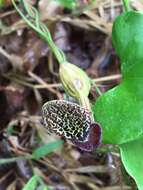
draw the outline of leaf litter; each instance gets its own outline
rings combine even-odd
[[[41,129],[41,106],[47,101],[58,99],[70,99],[65,93],[60,83],[58,71],[59,67],[47,44],[34,33],[17,14],[12,6],[10,1],[7,1],[4,7],[0,9],[0,105],[0,161],[5,160],[6,164],[0,164],[0,189],[20,190],[31,182],[37,185],[37,189],[43,187],[48,189],[65,190],[97,190],[118,190],[135,189],[134,183],[126,173],[121,164],[117,146],[103,145],[93,153],[87,153],[79,149],[69,142],[65,142],[61,145],[61,140],[56,136],[51,136]],[[116,0],[111,1],[105,0],[96,2],[91,9],[85,10],[81,7],[75,12],[56,4],[47,5],[47,1],[41,0],[37,2],[33,1],[39,8],[42,21],[48,24],[54,40],[57,45],[66,53],[68,60],[86,71],[93,80],[93,86],[89,96],[91,100],[95,100],[97,96],[95,85],[99,87],[102,92],[106,91],[120,82],[121,78],[119,61],[115,54],[111,44],[111,31],[113,20],[123,9],[120,1]],[[133,1],[132,6],[139,11],[143,5],[140,1]],[[32,159],[35,153],[38,159]],[[49,147],[51,142],[50,152],[45,143]],[[80,1],[82,5],[85,1]]]

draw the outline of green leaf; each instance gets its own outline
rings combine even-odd
[[[103,133],[103,141],[106,143],[120,144],[120,147],[122,160],[127,170],[130,174],[135,180],[140,190],[143,190],[143,163],[142,159],[143,151],[142,149],[143,145],[143,129],[142,125],[143,121],[143,31],[143,12],[130,11],[119,16],[114,23],[112,36],[113,40],[113,44],[118,55],[121,61],[121,70],[123,77],[121,84],[99,97],[97,101],[93,106],[94,115],[96,120],[101,124]]]
[[[76,2],[77,4],[76,0],[55,0],[57,1],[62,5],[67,8],[70,9],[74,9],[76,6]]]
[[[117,18],[114,24],[112,36],[113,40],[113,44],[118,55],[121,61],[121,70],[123,77],[121,84],[112,89],[105,93],[97,99],[97,102],[93,105],[93,109],[95,120],[100,123],[102,128],[103,134],[103,143],[120,144],[125,143],[138,138],[143,134],[143,129],[142,125],[143,121],[143,31],[143,12],[130,11],[123,14]]]
[[[38,181],[39,177],[36,175],[34,175],[34,176],[30,178],[30,179],[22,190],[35,190],[38,183]]]
[[[55,149],[59,148],[59,145],[60,147],[63,143],[63,141],[59,140],[55,141],[54,141],[44,145],[40,147],[35,150],[34,151],[32,155],[32,158],[35,159],[39,159],[41,157],[45,156],[50,153],[54,151]]]
[[[139,190],[143,190],[143,137],[134,141],[124,144],[120,145],[121,157],[123,163],[125,167],[128,172],[135,180],[138,186]]]

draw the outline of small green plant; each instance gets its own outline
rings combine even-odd
[[[75,143],[85,150],[92,149],[97,146],[100,140],[101,131],[99,126],[92,127],[95,125],[94,120],[100,123],[102,127],[102,133],[103,143],[118,144],[120,148],[122,161],[130,175],[134,178],[138,186],[139,190],[143,190],[143,163],[142,159],[143,151],[143,129],[142,125],[143,121],[143,55],[143,12],[135,11],[129,11],[129,4],[128,0],[123,0],[126,12],[122,14],[115,20],[112,34],[113,44],[122,64],[121,66],[121,70],[123,77],[121,84],[112,89],[100,96],[92,107],[92,113],[91,110],[88,95],[90,88],[90,81],[85,73],[73,65],[73,75],[68,74],[68,69],[73,64],[68,63],[63,52],[57,48],[52,40],[49,30],[44,24],[40,22],[37,11],[32,7],[26,4],[24,0],[22,2],[30,18],[25,17],[17,7],[14,0],[12,0],[15,7],[19,13],[24,19],[43,39],[47,41],[60,64],[60,77],[66,92],[77,99],[80,103],[80,106],[74,106],[72,114],[78,118],[77,121],[79,121],[78,113],[82,112],[82,115],[85,120],[89,119],[89,125],[87,126],[87,134],[82,132],[86,131],[84,127],[83,127],[82,131],[78,131],[80,125],[78,124],[76,129],[71,130],[70,136],[71,140],[79,141]],[[44,121],[47,129],[49,122],[53,127],[52,132],[54,132],[54,125],[56,128],[56,133],[60,134],[60,133],[67,137],[69,130],[67,127],[73,118],[68,111],[73,107],[67,101],[66,103],[57,101],[53,103],[49,102],[44,105],[43,110]],[[49,112],[53,114],[48,122],[47,115]],[[59,122],[53,123],[55,115]],[[67,123],[59,126],[60,121]],[[97,137],[97,144],[93,144],[95,139]],[[83,134],[83,142],[78,140],[82,137]],[[64,114],[66,120],[62,120]],[[95,145],[92,148],[87,145]],[[89,142],[88,136],[91,139]],[[73,135],[75,131],[76,136]],[[67,112],[68,116],[65,116]],[[94,112],[94,118],[92,117]],[[79,132],[79,138],[77,135]],[[59,111],[60,115],[57,114]]]

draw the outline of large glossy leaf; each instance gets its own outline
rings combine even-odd
[[[98,98],[96,103],[93,105],[93,109],[95,120],[101,124],[103,133],[103,143],[121,144],[135,139],[139,137],[143,134],[143,126],[142,128],[143,120],[143,14],[140,12],[130,11],[123,14],[117,18],[114,24],[113,29],[113,44],[117,53],[120,58],[121,62],[121,70],[123,77],[121,84],[114,88],[109,91]]]
[[[129,173],[135,180],[138,186],[139,190],[143,190],[143,137],[134,141],[124,144],[120,145],[121,157],[123,163],[126,169]]]
[[[106,143],[111,143],[120,144],[121,156],[123,163],[125,167],[129,173],[135,180],[138,186],[139,190],[143,190],[143,161],[142,157],[143,153],[143,126],[142,128],[143,120],[143,16],[142,12],[130,11],[132,12],[127,12],[118,17],[114,24],[113,31],[113,44],[117,53],[120,58],[121,62],[121,70],[123,77],[121,84],[99,97],[93,108],[95,119],[101,124],[103,133],[103,141]]]

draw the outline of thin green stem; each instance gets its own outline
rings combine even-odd
[[[78,101],[79,100],[81,106],[90,111],[92,120],[94,123],[94,118],[93,113],[91,107],[90,102],[88,98],[89,97],[87,97],[83,95],[79,95]]]
[[[15,8],[19,14],[31,28],[37,32],[44,40],[48,42],[48,44],[50,47],[56,58],[60,64],[64,63],[66,62],[66,58],[64,52],[56,46],[51,36],[50,32],[48,28],[45,24],[40,21],[40,17],[38,11],[29,3],[24,0],[20,0],[21,4],[23,4],[24,8],[28,15],[28,17],[25,16],[16,4],[15,1],[16,0],[12,0],[12,2]]]
[[[130,9],[129,0],[123,0],[123,2],[124,8],[126,12],[129,11],[130,11]]]

